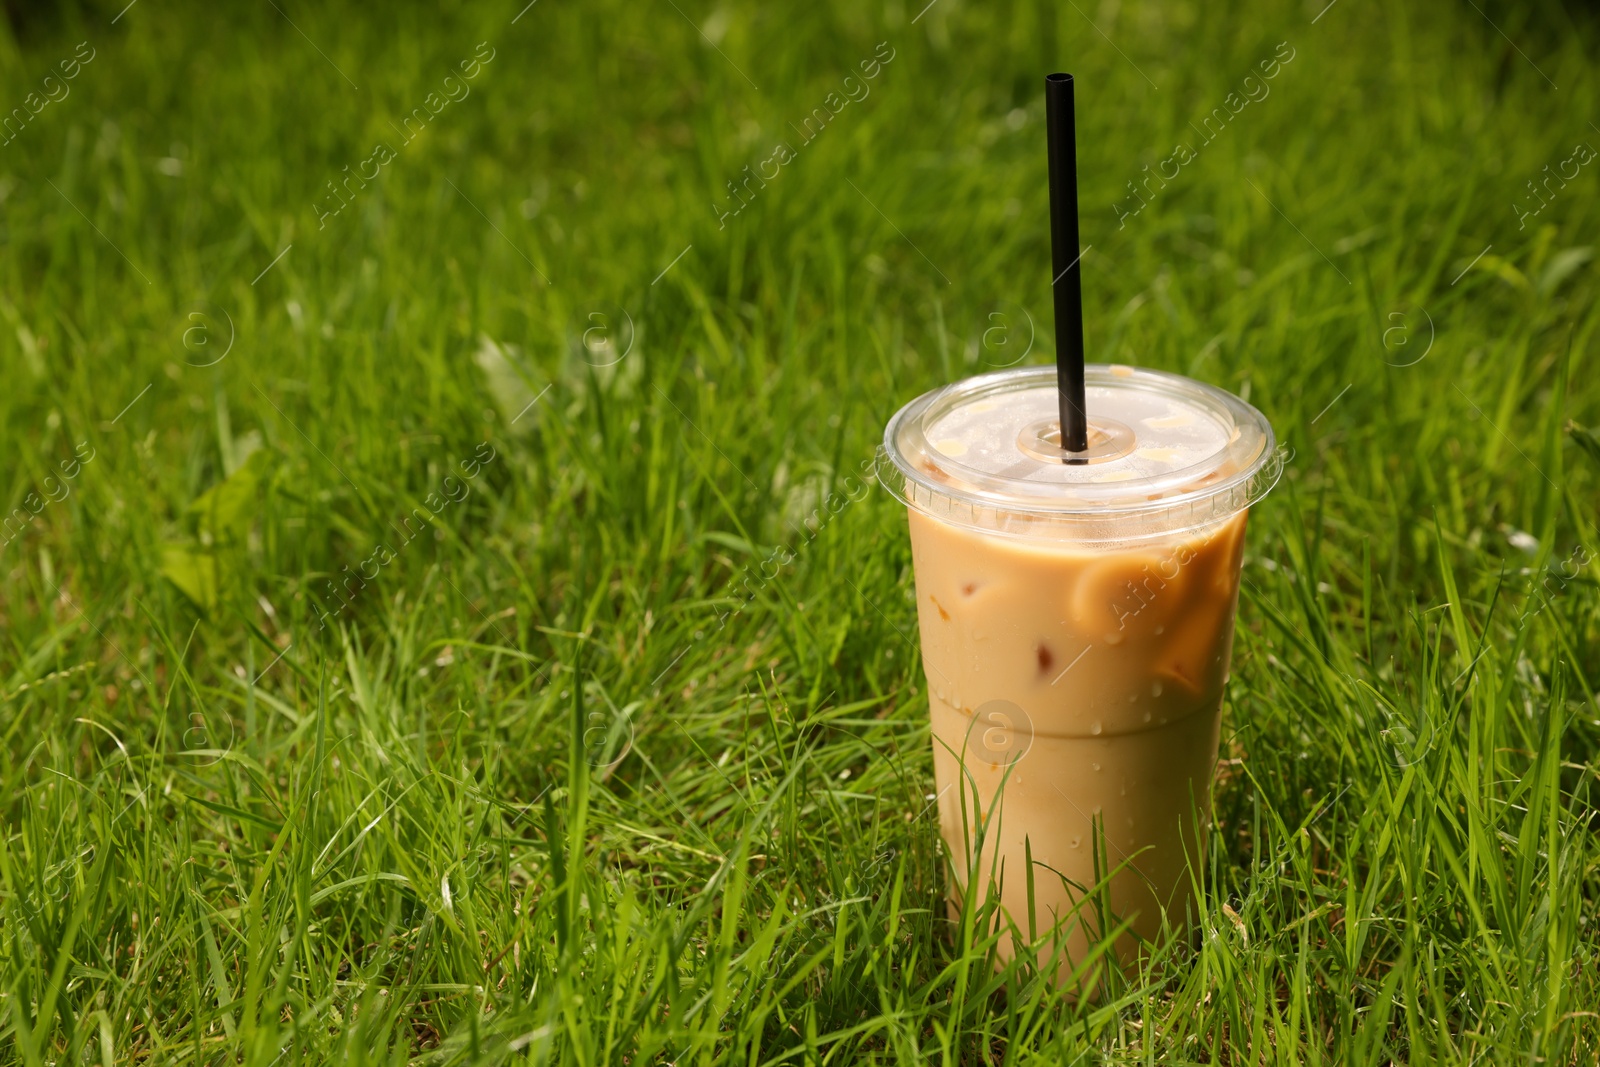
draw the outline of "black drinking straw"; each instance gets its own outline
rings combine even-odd
[[[1088,448],[1085,402],[1083,321],[1078,222],[1074,100],[1074,82],[1071,73],[1052,73],[1046,77],[1046,97],[1053,274],[1052,289],[1055,315],[1059,404],[1062,446],[1067,452],[1081,453]]]

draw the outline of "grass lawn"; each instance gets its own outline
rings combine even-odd
[[[7,1064],[644,1063],[1594,1064],[1600,1055],[1600,444],[1582,428],[1600,425],[1596,22],[1550,3],[1186,2],[750,4],[455,0],[426,5],[95,3],[26,19],[0,41],[0,194],[0,504],[0,1061]],[[1168,949],[1092,1003],[1050,991],[1026,958],[997,972],[981,922],[948,920],[905,515],[885,491],[853,482],[898,406],[939,383],[1052,353],[1042,77],[1077,73],[1089,356],[1174,370],[1235,391],[1268,414],[1289,457],[1283,482],[1253,513],[1196,948]]]

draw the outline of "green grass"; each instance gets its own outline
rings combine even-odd
[[[174,6],[150,1],[40,19],[0,42],[0,107],[18,106],[85,39],[95,56],[0,154],[0,441],[5,509],[40,507],[0,554],[0,1062],[22,1064],[485,1062],[648,1063],[1592,1064],[1600,1054],[1600,585],[1600,452],[1567,426],[1598,424],[1595,162],[1519,230],[1514,200],[1581,142],[1597,146],[1594,24],[1507,5],[1337,3],[1173,4],[847,3],[794,7],[571,3],[492,0],[341,10],[303,3]],[[997,973],[979,921],[948,922],[904,517],[886,493],[849,483],[901,402],[987,365],[1051,352],[1041,74],[1078,74],[1090,355],[1176,370],[1245,394],[1294,452],[1282,484],[1253,514],[1197,952],[1171,951],[1093,1004],[1051,993],[1026,959]],[[1269,87],[1121,229],[1113,206],[1282,42],[1295,50]],[[894,50],[869,87],[720,229],[727,182],[762,161],[882,43]],[[409,145],[394,128],[485,40],[495,55]],[[395,157],[321,230],[315,204],[382,141]]]

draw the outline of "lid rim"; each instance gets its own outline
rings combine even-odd
[[[1011,368],[969,378],[923,393],[900,408],[888,422],[878,456],[879,480],[903,503],[960,524],[992,530],[999,515],[1013,516],[1018,521],[1067,526],[1113,522],[1199,524],[1245,509],[1272,489],[1282,472],[1282,460],[1271,425],[1259,410],[1226,390],[1170,372],[1093,363],[1085,368],[1087,377],[1101,385],[1116,385],[1136,376],[1146,386],[1209,409],[1234,433],[1215,454],[1160,476],[1153,500],[1126,481],[1071,486],[1071,499],[1051,499],[1043,493],[1007,493],[1004,489],[944,482],[921,470],[902,445],[915,444],[925,456],[935,453],[922,425],[914,423],[954,389],[973,399],[1003,391],[1019,391],[1053,381],[1054,368],[1045,365]],[[1238,464],[1233,473],[1209,485],[1183,493],[1172,485],[1192,478],[1209,463],[1213,468]],[[958,477],[969,471],[991,481],[996,476],[946,456],[939,463]],[[982,512],[993,512],[990,523],[976,521]],[[1048,493],[1051,483],[1029,483]],[[942,506],[930,512],[928,505],[941,500]],[[1103,488],[1104,499],[1083,499],[1095,496]]]

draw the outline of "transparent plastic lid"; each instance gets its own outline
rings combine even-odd
[[[880,481],[904,502],[948,522],[1002,534],[1086,541],[1122,541],[1189,531],[1225,519],[1255,502],[1275,484],[1283,468],[1270,425],[1259,411],[1226,391],[1175,374],[1117,365],[1088,365],[1085,374],[1090,448],[1076,455],[1060,448],[1056,370],[1050,366],[1021,367],[972,378],[927,393],[903,407],[888,424],[878,465]]]

